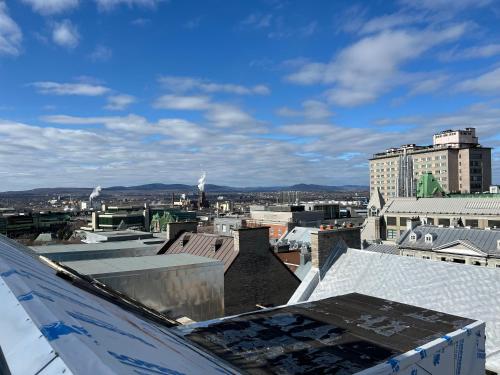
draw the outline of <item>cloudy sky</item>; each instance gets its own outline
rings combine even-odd
[[[55,186],[129,185],[157,182],[195,184],[200,172],[206,169],[209,183],[246,186],[304,183],[331,184],[368,184],[368,159],[372,153],[406,143],[430,144],[434,131],[475,125],[483,146],[500,147],[500,2],[495,0],[296,1],[276,0],[247,1],[127,0],[0,0],[0,191]],[[500,152],[493,152],[494,182],[500,183]]]

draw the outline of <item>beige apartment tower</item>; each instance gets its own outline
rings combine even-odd
[[[474,128],[466,128],[462,130],[447,130],[433,135],[433,146],[418,146],[414,144],[404,145],[398,148],[392,148],[380,153],[374,154],[370,161],[370,190],[373,195],[377,187],[386,200],[395,197],[405,197],[415,196],[416,184],[419,178],[427,172],[431,172],[446,193],[470,193],[483,192],[489,189],[492,174],[491,165],[491,148],[480,146]]]

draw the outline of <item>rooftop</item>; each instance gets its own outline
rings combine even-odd
[[[443,262],[433,262],[423,259],[351,249],[346,249],[325,272],[320,282],[317,277],[319,270],[312,268],[289,303],[304,301],[314,301],[350,293],[359,293],[379,298],[386,298],[395,301],[460,316],[464,316],[486,322],[486,367],[493,371],[500,372],[500,287],[500,269]]]
[[[45,254],[67,252],[83,252],[104,250],[125,249],[144,248],[142,247],[149,248],[154,247],[159,245],[157,243],[149,244],[147,242],[140,240],[128,240],[130,241],[110,242],[104,242],[88,244],[59,244],[55,245],[33,246],[30,247],[39,254]]]
[[[474,322],[470,319],[440,313],[390,301],[356,294],[348,294],[318,301],[240,315],[232,318],[198,324],[179,328],[187,338],[207,350],[217,355],[239,369],[251,374],[320,373],[352,374],[375,366]]]
[[[81,274],[95,276],[105,274],[121,274],[139,271],[151,270],[158,270],[170,268],[179,268],[196,264],[208,264],[219,263],[213,259],[187,254],[177,254],[173,255],[159,255],[147,256],[104,259],[86,260],[67,262],[62,263]]]
[[[172,243],[168,243],[160,251],[166,254],[174,254],[187,253],[193,255],[210,258],[222,261],[224,264],[224,272],[226,272],[238,255],[238,252],[234,250],[234,241],[233,237],[202,233],[195,233],[187,232],[180,235],[181,236]],[[216,242],[219,246],[216,247]]]
[[[472,249],[485,253],[490,256],[500,257],[500,250],[498,247],[498,241],[500,241],[500,230],[489,230],[469,228],[462,228],[440,227],[428,225],[421,225],[412,230],[406,231],[397,242],[400,247],[413,249],[430,250],[445,248],[452,245],[461,244]],[[433,235],[433,239],[432,243],[425,242],[425,235],[429,233]],[[410,238],[411,233],[417,233],[416,241],[412,241]]]
[[[473,198],[459,198],[449,197],[427,198],[417,198],[413,197],[409,198],[393,198],[388,201],[380,214],[400,213],[417,214],[421,215],[428,214],[443,214],[466,215],[500,216],[500,198],[494,198],[486,200]]]

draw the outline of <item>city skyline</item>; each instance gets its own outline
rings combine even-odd
[[[152,0],[38,0],[0,1],[0,191],[59,186],[136,185],[157,182],[194,184],[202,171],[207,171],[207,183],[234,186],[269,186],[311,183],[324,185],[369,184],[368,159],[376,152],[407,143],[432,144],[432,135],[441,130],[475,127],[481,144],[492,149],[493,183],[500,183],[499,126],[500,102],[494,97],[500,92],[499,4],[488,0],[361,2],[293,2],[270,0],[255,2],[188,2]]]

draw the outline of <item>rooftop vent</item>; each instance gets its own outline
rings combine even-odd
[[[500,240],[497,240],[497,250],[500,250]]]

